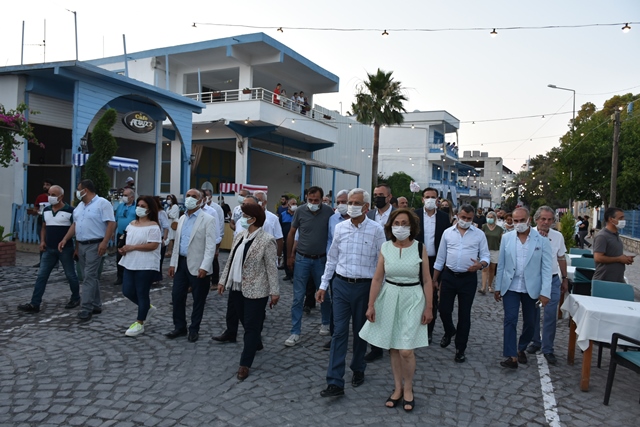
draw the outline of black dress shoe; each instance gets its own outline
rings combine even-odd
[[[115,286],[122,285],[122,281],[121,279],[117,279],[113,284]]]
[[[500,361],[500,366],[511,369],[517,369],[518,367],[518,362],[513,360],[511,357],[510,357],[505,360],[501,362]]]
[[[452,336],[444,335],[441,340],[440,345],[443,348],[445,348],[449,346],[451,342],[452,338]]]
[[[196,333],[189,333],[188,336],[188,341],[193,343],[199,340],[199,335],[196,331]]]
[[[170,332],[165,334],[165,338],[166,337],[170,339],[174,339],[178,337],[185,336],[187,335],[187,331],[185,330],[174,330]]]
[[[552,365],[556,365],[557,363],[557,359],[553,353],[546,353],[548,354],[544,354],[544,356],[548,363]]]
[[[260,342],[257,347],[257,351],[262,351],[264,348],[264,346],[262,342]]]
[[[330,350],[331,346],[331,340],[328,340],[323,346],[323,350],[328,351]]]
[[[462,363],[466,361],[466,357],[464,353],[462,352],[457,352],[455,356],[454,361],[457,363]]]
[[[224,343],[235,343],[236,341],[236,337],[233,337],[225,331],[221,335],[217,336],[212,336],[212,340],[213,340]]]
[[[68,303],[65,305],[65,309],[72,309],[79,306],[81,301],[80,299],[75,300],[71,299],[70,299]]]
[[[343,396],[344,394],[344,388],[331,384],[324,390],[320,393],[321,397],[334,397]]]
[[[94,308],[93,307],[92,314],[96,315],[101,314],[103,310],[101,309],[103,308],[96,308],[98,307]]]
[[[40,311],[40,307],[38,306],[33,305],[29,303],[25,303],[18,306],[18,310],[23,312],[30,313],[37,313]]]
[[[353,372],[352,381],[352,386],[354,387],[358,387],[364,383],[365,379],[365,373],[360,371],[355,371]]]
[[[377,350],[373,350],[369,352],[369,353],[365,355],[364,360],[369,363],[382,358],[383,357],[383,353],[381,349]]]
[[[518,363],[523,364],[527,364],[528,362],[528,360],[525,352],[523,351],[518,351],[517,360],[518,358]]]
[[[538,352],[541,348],[542,347],[532,344],[531,344],[527,347],[526,352],[530,354],[534,354]]]
[[[84,310],[83,310],[79,312],[77,316],[79,319],[79,320],[83,322],[91,320],[92,316],[92,313],[88,311]]]

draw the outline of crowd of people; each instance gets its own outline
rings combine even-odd
[[[311,186],[300,199],[282,195],[275,215],[268,210],[267,192],[238,191],[238,206],[232,211],[213,202],[211,190],[188,189],[182,216],[175,195],[165,197],[166,210],[159,197],[136,195],[133,183],[123,190],[118,208],[98,195],[90,179],[79,182],[75,194],[80,203],[72,209],[61,186],[46,184],[48,206],[43,209],[40,251],[42,258],[31,301],[18,307],[22,312],[39,313],[49,275],[57,261],[63,266],[72,294],[65,308],[81,307],[77,318],[85,322],[102,312],[99,282],[100,262],[114,233],[117,241],[117,285],[122,285],[122,294],[138,307],[135,322],[124,332],[128,336],[139,336],[156,311],[150,300],[150,288],[162,280],[162,262],[166,251],[172,283],[172,330],[164,335],[170,340],[185,336],[189,342],[197,342],[209,290],[227,295],[226,330],[211,338],[218,343],[237,343],[240,323],[244,332],[237,379],[247,379],[257,353],[264,348],[261,336],[268,307],[277,306],[280,296],[279,268],[292,283],[289,336],[282,344],[292,348],[301,342],[303,314],[317,303],[322,314],[318,335],[331,337],[324,346],[329,352],[325,389],[319,394],[323,397],[343,396],[350,327],[352,336],[351,385],[359,388],[365,381],[366,365],[389,354],[394,389],[384,405],[414,410],[413,378],[416,368],[415,349],[431,345],[438,314],[444,331],[439,344],[444,349],[455,343],[455,363],[465,363],[472,320],[471,311],[476,294],[491,293],[504,309],[503,368],[514,369],[527,362],[527,355],[540,351],[551,365],[556,363],[554,344],[559,296],[568,289],[566,251],[563,236],[553,228],[557,218],[553,209],[543,205],[533,215],[522,206],[509,213],[501,209],[477,209],[465,203],[454,212],[451,201],[439,198],[438,190],[427,187],[422,193],[422,206],[411,210],[405,197],[394,199],[388,184],[377,185],[372,194],[361,188],[338,191],[333,206],[321,187]],[[633,263],[633,257],[624,255],[618,232],[625,226],[623,210],[609,207],[604,216],[606,227],[594,237],[595,278],[623,282],[625,265]],[[228,259],[221,273],[218,257],[226,217],[234,234]],[[82,295],[74,263],[75,256],[82,271]],[[190,322],[186,317],[187,294],[193,299]],[[517,322],[521,311],[524,326],[518,337]],[[457,324],[452,320],[456,298],[458,305]],[[585,227],[577,227],[582,240]],[[482,272],[478,288],[478,271]]]
[[[303,91],[298,92],[294,92],[290,99],[288,97],[285,88],[278,82],[273,92],[273,104],[280,105],[286,108],[304,115],[310,110],[310,106],[308,98]]]

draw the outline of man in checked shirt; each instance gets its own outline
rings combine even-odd
[[[319,303],[323,302],[331,278],[335,276],[332,287],[334,330],[331,343],[329,365],[327,371],[327,388],[321,392],[321,397],[336,397],[344,394],[344,377],[349,334],[349,324],[351,319],[353,326],[353,354],[350,367],[353,372],[352,387],[363,385],[366,363],[364,359],[367,343],[359,337],[359,332],[365,323],[371,282],[375,272],[380,250],[386,239],[383,227],[375,221],[370,219],[365,215],[370,205],[370,193],[360,188],[349,191],[347,215],[352,219],[338,223],[335,227],[333,240],[328,254],[324,273],[316,298]]]

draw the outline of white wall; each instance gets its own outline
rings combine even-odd
[[[428,158],[428,154],[429,128],[426,129],[420,128],[389,127],[380,129],[379,171],[385,176],[389,176],[396,172],[404,172],[412,177],[422,188],[426,188],[429,184],[431,176],[431,168]]]

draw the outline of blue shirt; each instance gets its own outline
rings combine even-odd
[[[285,209],[284,211],[280,213],[281,221],[283,223],[291,223],[294,215],[289,213],[288,209]]]
[[[136,206],[133,202],[129,205],[122,203],[118,206],[115,212],[115,216],[117,223],[117,227],[116,231],[118,235],[123,234],[126,228],[132,221],[136,219]]]
[[[474,260],[478,259],[489,264],[490,260],[490,255],[485,234],[473,225],[471,225],[462,236],[456,224],[443,232],[435,263],[433,268],[442,272],[445,266],[454,272],[458,273],[465,272],[474,264]]]
[[[192,214],[185,213],[185,219],[182,225],[179,246],[179,255],[187,257],[189,243],[192,230],[197,218],[201,211],[201,209],[198,209]]]
[[[78,241],[86,241],[91,240],[104,239],[107,229],[107,223],[115,221],[112,205],[105,199],[97,195],[88,203],[80,202],[73,212],[73,218],[75,225],[75,236]]]
[[[332,243],[336,225],[341,222],[345,220],[347,220],[338,212],[337,211],[334,215],[329,218],[328,240],[327,243],[327,252],[328,254]]]

